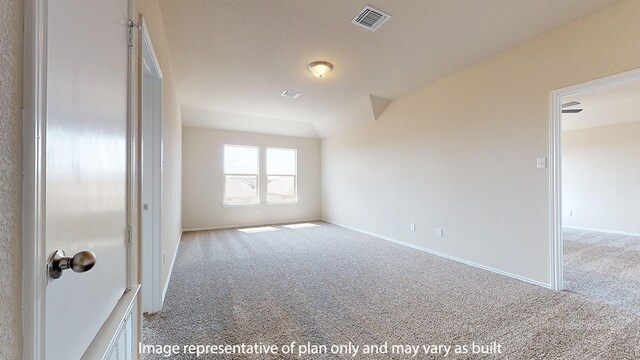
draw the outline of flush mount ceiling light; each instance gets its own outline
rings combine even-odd
[[[332,71],[333,67],[334,66],[330,63],[325,61],[317,61],[310,63],[308,66],[308,70],[315,76],[319,78],[323,77],[327,74]]]

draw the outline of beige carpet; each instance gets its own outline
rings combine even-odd
[[[564,229],[563,233],[564,243],[564,256],[565,288],[570,291],[584,295],[601,301],[620,306],[640,316],[640,237],[571,229]]]
[[[640,359],[640,317],[618,306],[570,292],[556,292],[438,257],[326,223],[317,227],[297,229],[280,228],[276,231],[247,234],[234,230],[195,232],[185,234],[180,246],[163,312],[145,317],[143,343],[150,345],[274,344],[281,346],[292,342],[325,345],[353,344],[359,346],[388,343],[389,353],[380,355],[336,355],[326,354],[311,356],[266,355],[227,356],[226,358],[392,358],[405,359],[412,355],[390,354],[391,345],[450,345],[467,346],[497,342],[501,345],[501,354],[493,355],[449,354],[446,358],[573,359]],[[438,355],[419,354],[414,358],[445,358],[443,349]],[[173,359],[197,359],[195,355],[182,354],[169,357]],[[210,355],[198,357],[210,359],[223,357]]]

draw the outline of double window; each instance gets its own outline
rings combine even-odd
[[[224,203],[228,205],[260,204],[260,189],[261,182],[259,161],[261,148],[253,146],[224,145],[224,175],[225,179]],[[266,182],[266,202],[271,203],[297,202],[297,151],[293,149],[266,148],[265,158]]]

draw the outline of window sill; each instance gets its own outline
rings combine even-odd
[[[296,201],[284,201],[270,202],[266,202],[267,205],[293,205],[298,204],[298,200],[294,200]]]
[[[222,207],[247,207],[258,206],[262,204],[259,202],[256,202],[252,203],[223,203]]]

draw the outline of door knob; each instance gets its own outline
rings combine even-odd
[[[48,269],[50,277],[54,279],[57,279],[61,277],[64,270],[69,269],[79,273],[89,271],[96,264],[96,255],[90,251],[83,251],[79,252],[72,257],[67,257],[63,250],[56,250],[50,258]]]

